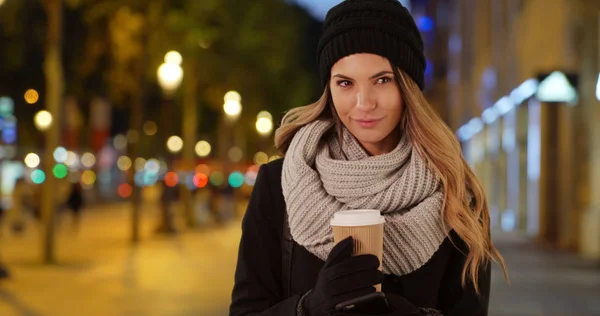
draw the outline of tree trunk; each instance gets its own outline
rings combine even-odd
[[[45,57],[43,66],[44,70],[46,89],[46,108],[52,115],[53,121],[50,127],[45,133],[45,150],[43,155],[42,164],[43,170],[46,176],[46,180],[42,186],[42,193],[40,206],[43,222],[43,232],[42,236],[43,254],[43,261],[46,263],[51,263],[55,261],[54,233],[54,222],[56,206],[55,194],[56,182],[52,172],[54,164],[53,152],[59,143],[61,124],[61,119],[64,88],[64,80],[62,60],[63,10],[63,4],[62,0],[45,0],[43,3],[46,10],[47,18],[47,32]]]
[[[184,169],[186,173],[194,172],[195,166],[195,149],[197,130],[197,64],[194,58],[190,57],[185,70],[186,77],[184,81],[185,92],[182,112],[183,116],[182,132],[183,138],[183,153]],[[194,215],[191,190],[187,186],[187,182],[184,178],[183,185],[180,185],[181,191],[182,201],[185,219],[188,227],[195,227],[197,223]]]

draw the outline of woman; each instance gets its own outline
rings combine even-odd
[[[492,244],[489,225],[489,212],[481,185],[462,157],[460,146],[453,134],[423,97],[425,61],[422,40],[410,13],[396,0],[346,0],[328,12],[318,50],[318,63],[325,90],[323,96],[315,104],[293,109],[286,114],[275,136],[276,147],[284,153],[284,158],[261,166],[244,221],[230,312],[231,316],[252,315],[357,315],[348,311],[335,311],[336,304],[374,292],[373,285],[381,283],[390,308],[384,315],[487,315],[490,286],[490,260],[498,261],[505,271],[503,258]],[[345,240],[334,246],[329,222],[334,212],[346,209],[378,209],[386,217],[382,273],[375,255],[352,256],[352,240]]]

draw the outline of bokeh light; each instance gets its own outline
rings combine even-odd
[[[30,168],[35,168],[39,166],[40,164],[40,157],[36,154],[34,153],[30,153],[25,156],[24,161],[25,165]]]
[[[216,172],[212,172],[209,177],[209,182],[214,186],[219,186],[223,185],[225,181],[225,177],[222,172],[218,171],[214,171]]]
[[[91,153],[87,152],[83,154],[81,158],[81,163],[84,167],[88,168],[92,168],[96,162],[96,157]]]
[[[170,152],[175,153],[180,152],[183,147],[183,140],[178,136],[171,136],[167,141],[167,148]]]
[[[57,147],[53,153],[53,156],[56,162],[59,163],[63,163],[67,160],[68,156],[68,154],[67,150],[63,147]]]
[[[131,196],[132,192],[132,188],[129,184],[125,183],[121,183],[123,184],[120,184],[117,191],[119,196],[122,198],[127,198]]]
[[[39,96],[38,92],[34,89],[29,89],[25,92],[24,97],[25,101],[29,104],[33,104],[37,102],[39,100]]]
[[[117,161],[117,166],[120,170],[125,171],[130,169],[132,165],[132,162],[130,158],[126,156],[120,156]]]
[[[209,179],[207,175],[204,173],[198,173],[194,175],[193,181],[195,186],[199,188],[201,188],[205,187],[208,183]]]
[[[179,176],[174,172],[167,172],[164,177],[165,186],[166,185],[170,187],[173,187],[177,185],[179,181]]]
[[[258,152],[254,155],[254,159],[253,160],[255,164],[259,166],[263,164],[267,163],[269,158],[267,154],[263,152]]]
[[[46,177],[44,172],[38,168],[31,173],[31,179],[33,183],[37,184],[41,184],[45,181]]]
[[[71,151],[68,151],[67,154],[67,158],[64,163],[69,167],[73,168],[77,167],[79,158],[77,154]]]
[[[87,186],[92,186],[96,181],[96,175],[93,171],[89,170],[87,170],[83,172],[81,176],[81,183]]]
[[[53,168],[53,173],[56,178],[61,179],[65,178],[68,174],[68,169],[66,165],[62,164],[56,164]]]
[[[239,115],[241,113],[242,109],[241,103],[237,101],[233,100],[230,100],[226,101],[223,107],[224,111],[226,115],[234,117]]]
[[[156,134],[157,132],[157,128],[158,128],[156,123],[152,121],[146,121],[143,126],[143,130],[146,135],[151,136]]]
[[[267,111],[260,111],[257,116],[257,120],[263,118],[265,118],[272,121],[273,119],[272,115]]]
[[[178,65],[181,65],[182,61],[182,56],[179,52],[175,51],[170,51],[165,54],[164,61],[166,63]]]
[[[255,123],[256,128],[259,133],[260,134],[264,136],[270,134],[272,130],[273,126],[272,120],[269,119],[265,117],[260,117],[262,118],[257,119],[256,124]]]
[[[209,155],[211,151],[211,146],[207,141],[203,140],[200,141],[196,143],[195,150],[196,154],[200,157],[205,157]]]
[[[140,171],[144,170],[146,164],[146,160],[144,158],[140,157],[139,157],[137,158],[136,158],[134,163],[134,167],[136,171]]]
[[[34,117],[34,123],[37,129],[41,131],[45,131],[51,126],[53,119],[51,113],[45,110],[40,110],[42,111],[37,112]]]
[[[228,180],[229,185],[234,188],[238,188],[242,186],[244,182],[245,178],[243,174],[237,171],[235,172],[233,172],[229,175]]]
[[[278,155],[274,155],[269,158],[269,162],[271,162],[280,158],[282,157]]]
[[[149,159],[146,163],[144,168],[147,172],[154,173],[158,173],[160,169],[160,165],[158,160],[154,159]]]
[[[232,91],[234,90],[227,92],[224,97],[224,102],[230,101],[234,101],[239,103],[243,100],[241,100],[241,95],[236,91]]]

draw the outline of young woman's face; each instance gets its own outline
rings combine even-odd
[[[397,146],[400,136],[396,129],[399,125],[403,111],[403,99],[395,80],[393,71],[389,62],[386,58],[373,54],[361,53],[350,55],[336,62],[331,69],[330,88],[334,106],[340,119],[345,126],[371,155],[376,155],[390,152]]]

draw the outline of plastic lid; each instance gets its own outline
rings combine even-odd
[[[379,210],[349,210],[345,211],[340,211],[335,213],[330,223],[333,226],[365,226],[376,225],[380,224],[385,223],[385,218],[381,215]]]

